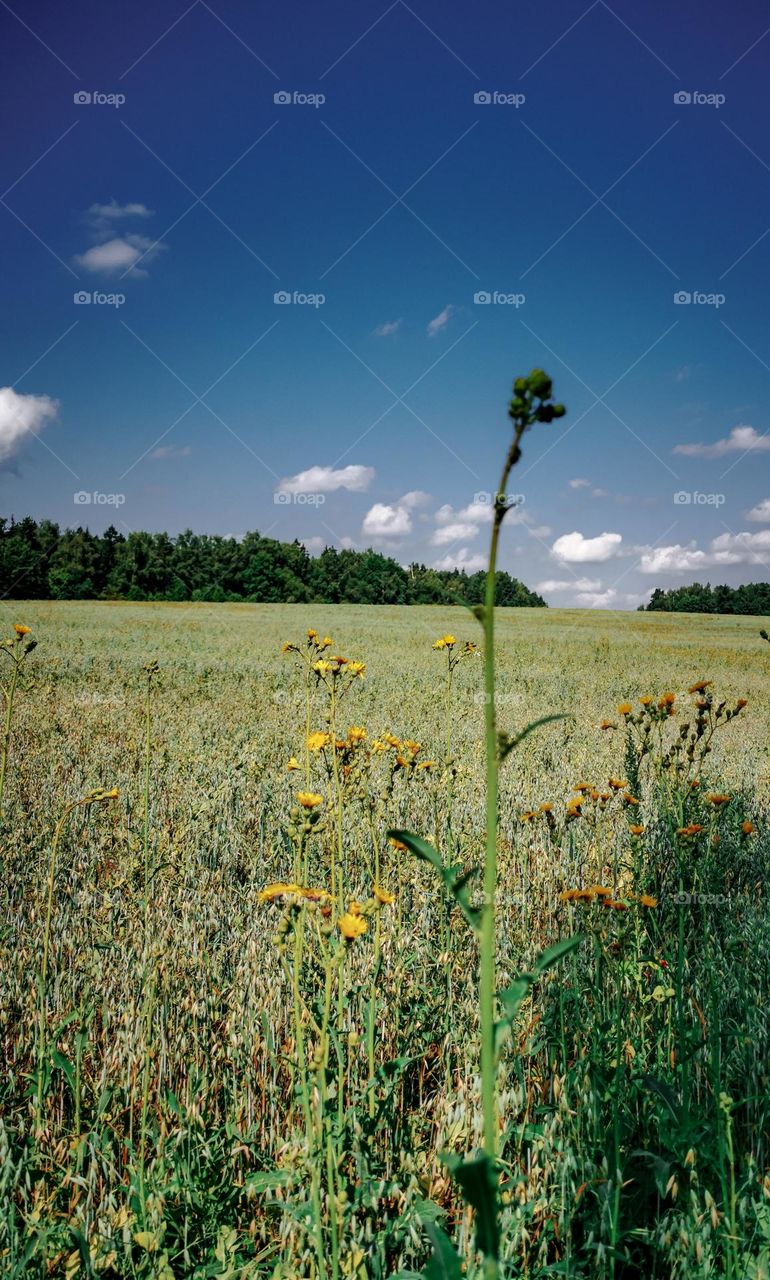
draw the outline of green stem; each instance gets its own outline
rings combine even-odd
[[[3,805],[7,763],[10,745],[14,696],[20,670],[20,662],[14,658],[14,665],[8,690],[4,690],[6,701],[6,712],[2,750],[0,757],[0,819],[3,815]]]

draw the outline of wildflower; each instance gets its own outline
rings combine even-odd
[[[330,733],[323,731],[316,731],[307,736],[306,744],[309,750],[316,751],[320,750],[328,745],[330,741]]]
[[[568,889],[559,894],[559,901],[566,902],[574,901],[579,891],[575,889]]]
[[[287,763],[286,767],[288,771],[293,771],[298,770],[300,766],[296,758],[297,757],[292,756]]]
[[[747,706],[749,702],[745,699],[741,698],[736,701],[736,710],[740,710]]]
[[[363,678],[366,668],[366,664],[358,661],[351,661],[348,665],[348,670],[351,676],[356,677]]]
[[[611,898],[613,893],[612,889],[601,885],[591,885],[589,891],[595,897],[607,898],[607,897]]]
[[[631,835],[635,836],[639,836],[643,833],[645,829],[643,825],[635,824],[629,826],[629,831]]]
[[[455,638],[452,634],[447,634],[442,637],[443,643],[446,647],[450,648],[454,646],[456,642]]]
[[[606,908],[618,911],[625,911],[629,909],[626,903],[620,900],[609,899],[605,898],[602,902],[602,906]]]
[[[650,895],[644,894],[639,896],[638,901],[640,905],[646,908],[656,908],[658,905],[658,900]]]
[[[323,803],[323,797],[318,794],[310,792],[298,792],[297,799],[300,805],[306,809],[311,810]]]
[[[677,835],[688,837],[699,834],[705,829],[701,824],[693,823],[677,829]]]
[[[618,705],[617,710],[618,714],[625,716],[632,714],[633,708],[631,704],[627,702],[624,702]]]
[[[341,916],[337,922],[338,928],[345,939],[351,941],[361,936],[366,932],[367,926],[366,920],[360,916],[349,911]]]
[[[19,639],[22,639],[25,635],[30,634],[31,628],[22,624],[14,624],[13,629]]]
[[[382,887],[375,886],[373,892],[375,898],[383,905],[387,905],[393,903],[395,900],[395,895],[386,891]]]
[[[348,735],[349,741],[353,743],[357,742],[361,742],[366,739],[367,734],[365,728],[357,726],[349,727]]]
[[[420,749],[420,744],[412,740],[403,740],[403,746],[408,749],[412,756],[416,756]]]
[[[401,749],[401,741],[391,733],[387,732],[382,735],[384,740],[387,744],[395,749]]]
[[[641,697],[640,696],[639,701],[644,707],[648,707],[653,701],[652,695],[645,695]]]
[[[706,688],[710,686],[713,682],[709,680],[701,680],[692,685],[688,690],[689,694],[703,693]]]
[[[705,797],[706,801],[717,807],[724,805],[730,802],[731,796],[726,794],[716,793],[712,793]]]
[[[590,792],[594,789],[592,784],[584,782],[580,782],[573,787],[574,792],[583,793]]]
[[[272,901],[280,897],[302,894],[302,888],[298,884],[282,882],[274,882],[264,888],[258,893],[257,898],[258,902]]]
[[[676,698],[675,694],[671,692],[667,692],[663,694],[658,703],[658,708],[663,709],[673,706]]]
[[[292,643],[287,641],[283,645],[281,649],[281,654],[286,653],[292,651],[296,647]]]
[[[539,806],[539,812],[547,814],[552,812],[553,806],[550,802],[545,802]]]
[[[330,661],[337,664],[339,668],[348,664],[348,659],[340,655],[331,657]]]
[[[306,888],[301,891],[303,897],[310,901],[332,901],[332,895],[326,890],[314,888]]]
[[[443,638],[442,638],[435,641],[431,647],[435,650],[443,650],[446,646],[445,642]]]
[[[744,835],[748,835],[753,834],[756,830],[754,824],[747,820],[741,824],[741,830]]]
[[[435,762],[430,760],[426,760],[428,761],[423,761],[417,764],[417,770],[426,770],[435,767]]]
[[[623,803],[627,806],[639,806],[639,800],[626,791],[622,796]]]
[[[537,817],[537,812],[529,810],[524,812],[520,816],[520,822],[528,822]]]
[[[307,634],[308,640],[313,640],[317,639],[318,632],[311,628],[307,630]]]
[[[618,726],[613,722],[605,719],[601,722],[599,727],[601,731],[606,731],[612,729],[614,729]]]
[[[332,638],[328,635],[323,638],[322,644],[321,648],[327,648],[331,647],[332,643]]]
[[[392,837],[393,838],[389,838],[389,843],[395,850],[403,852],[408,852],[408,848],[406,844],[397,839]]]
[[[608,779],[608,783],[611,788],[616,791],[621,791],[628,787],[628,782],[612,777]]]
[[[331,663],[322,659],[320,659],[313,664],[312,669],[320,675],[322,676],[329,673],[332,669]]]
[[[410,761],[406,759],[403,755],[397,753],[396,760],[396,764],[401,768],[408,767]]]
[[[575,890],[574,899],[576,901],[585,901],[589,902],[593,900],[594,894],[592,890],[588,889]]]

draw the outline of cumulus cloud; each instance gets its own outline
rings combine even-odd
[[[164,246],[136,233],[120,237],[115,237],[93,246],[84,253],[75,256],[75,263],[89,273],[107,276],[127,273],[139,277],[145,277],[147,272],[144,266],[140,268],[136,265],[140,258],[147,266]]]
[[[310,493],[325,493],[343,489],[355,492],[363,492],[367,490],[375,475],[375,468],[359,465],[351,465],[338,469],[328,466],[316,465],[289,477],[282,479],[277,486],[277,491],[293,494]]]
[[[577,490],[590,487],[592,482],[589,479],[578,477],[569,480],[569,484],[570,488]]]
[[[727,437],[710,444],[700,443],[689,443],[679,444],[674,447],[674,453],[692,457],[711,458],[718,458],[734,452],[759,452],[770,451],[770,434],[758,432],[753,426],[740,425],[733,428]]]
[[[318,535],[303,539],[303,544],[309,555],[314,556],[320,555],[327,545],[327,540]]]
[[[607,608],[610,604],[618,602],[618,594],[613,588],[609,588],[603,591],[582,591],[577,594],[576,599],[576,603],[582,607],[593,608]]]
[[[767,565],[770,561],[770,529],[757,532],[724,533],[712,539],[708,550],[699,549],[694,541],[686,545],[677,544],[649,549],[642,555],[639,568],[642,572],[648,574],[678,573],[732,565]]]
[[[92,274],[107,276],[129,274],[135,277],[144,277],[148,274],[146,268],[165,246],[142,235],[128,230],[119,230],[119,224],[135,220],[143,220],[152,216],[154,212],[142,203],[134,201],[122,204],[112,199],[108,204],[94,203],[84,216],[94,245],[81,254],[75,255],[74,261],[83,270]],[[137,265],[141,258],[142,266]]]
[[[770,498],[761,501],[746,514],[746,518],[750,521],[758,523],[770,522]]]
[[[362,527],[363,534],[376,538],[402,537],[410,533],[412,529],[412,520],[409,510],[403,506],[375,503],[365,516]]]
[[[24,395],[17,393],[12,387],[1,387],[0,392],[0,463],[4,463],[13,458],[28,438],[37,434],[58,413],[58,402],[45,395]]]
[[[551,579],[543,581],[537,584],[535,589],[539,592],[548,593],[566,591],[594,592],[600,590],[602,584],[600,579],[591,579],[583,577],[575,579]]]
[[[441,312],[430,321],[427,327],[428,336],[434,336],[446,327],[451,317],[456,312],[456,307],[452,304],[448,304]]]
[[[400,330],[402,323],[402,319],[400,318],[393,321],[384,322],[375,328],[374,333],[375,336],[384,337],[392,335]]]
[[[477,553],[472,553],[468,547],[461,547],[456,551],[450,552],[434,563],[434,567],[439,570],[445,570],[450,571],[456,569],[464,570],[470,574],[486,568],[486,559],[484,555]]]
[[[398,500],[398,506],[408,510],[412,510],[423,507],[431,501],[431,495],[423,491],[416,490],[410,491]]]
[[[577,530],[557,538],[552,547],[552,552],[556,558],[566,563],[579,563],[602,562],[610,559],[619,551],[623,536],[613,532],[604,532],[595,538],[587,538]]]

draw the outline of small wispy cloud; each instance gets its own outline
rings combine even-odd
[[[167,460],[180,458],[190,456],[193,449],[189,446],[179,446],[169,445],[167,446],[160,446],[151,452],[150,458],[156,460]]]
[[[394,334],[399,331],[402,325],[402,319],[399,318],[393,321],[384,322],[375,328],[374,335],[380,337],[386,337]]]
[[[431,338],[444,329],[457,308],[452,304],[448,304],[441,312],[430,321],[427,327],[427,333]]]
[[[282,479],[276,487],[276,491],[292,494],[315,493],[325,493],[343,489],[355,492],[366,492],[375,475],[375,468],[359,465],[351,465],[338,469],[328,466],[317,465],[300,472],[295,475]]]
[[[133,201],[122,205],[113,200],[106,204],[94,203],[85,214],[85,221],[94,244],[90,248],[74,257],[75,264],[88,273],[107,276],[128,274],[138,278],[148,276],[147,267],[166,246],[139,233],[127,230],[117,234],[120,225],[133,220],[142,221],[154,215],[153,211],[141,202]]]

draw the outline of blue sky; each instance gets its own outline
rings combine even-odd
[[[478,567],[486,549],[488,506],[510,429],[506,411],[512,377],[537,365],[551,372],[568,417],[530,433],[511,488],[523,497],[504,534],[502,565],[557,605],[632,608],[660,584],[768,579],[770,552],[770,316],[766,304],[770,243],[770,139],[766,125],[770,37],[765,8],[752,0],[729,16],[713,0],[670,7],[560,0],[547,6],[419,0],[256,6],[244,0],[157,0],[123,9],[79,0],[67,5],[0,0],[0,34],[6,54],[0,253],[5,304],[0,315],[0,510],[69,524],[242,535],[248,528],[310,546],[374,545],[401,560]]]

